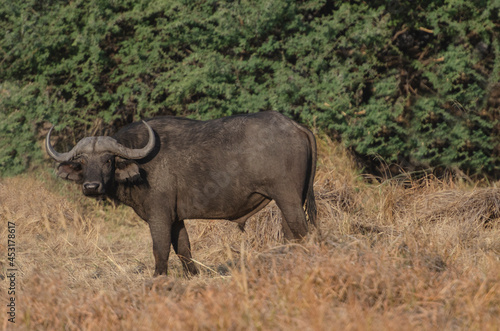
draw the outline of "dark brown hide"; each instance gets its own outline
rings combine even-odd
[[[283,226],[285,237],[290,240],[302,238],[315,225],[316,211],[313,188],[316,163],[316,143],[312,133],[281,114],[274,112],[264,112],[254,114],[233,116],[209,121],[198,121],[173,117],[159,117],[147,121],[156,134],[155,146],[144,159],[130,160],[106,151],[87,151],[59,165],[59,176],[81,183],[85,195],[107,196],[131,207],[149,224],[152,237],[155,262],[155,275],[166,274],[171,244],[181,260],[186,273],[194,274],[198,272],[191,258],[190,242],[184,224],[184,219],[224,219],[237,222],[243,229],[246,220],[268,204],[271,200],[275,200],[283,215]],[[151,139],[145,124],[138,122],[122,128],[113,138],[121,145],[130,149],[142,149]]]

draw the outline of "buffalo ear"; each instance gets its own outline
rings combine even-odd
[[[79,182],[82,178],[82,169],[80,164],[72,162],[63,162],[58,165],[57,170],[57,175],[62,178],[67,180]]]
[[[115,166],[115,180],[120,183],[124,183],[127,182],[131,183],[136,182],[140,180],[140,172],[138,164],[135,161],[118,157],[116,157]]]

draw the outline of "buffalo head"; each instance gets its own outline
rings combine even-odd
[[[139,169],[138,164],[132,160],[145,158],[154,148],[155,144],[155,135],[153,130],[147,123],[143,121],[148,130],[149,138],[148,143],[143,148],[135,149],[126,147],[117,142],[114,138],[105,136],[91,137],[82,138],[71,151],[64,153],[57,153],[50,142],[50,137],[53,127],[49,130],[46,140],[46,148],[47,152],[55,161],[59,162],[58,168],[58,174],[61,178],[77,182],[82,185],[82,190],[85,195],[99,197],[105,196],[109,189],[113,187],[115,182],[123,183],[128,181],[132,182],[140,178]]]

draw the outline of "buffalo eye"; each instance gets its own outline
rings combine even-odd
[[[113,158],[110,158],[106,160],[105,165],[107,168],[111,168],[113,160],[111,159]]]

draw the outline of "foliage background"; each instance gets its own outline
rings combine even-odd
[[[407,170],[426,168],[456,170],[495,177],[499,167],[500,59],[500,1],[441,1],[306,1],[274,0],[240,1],[78,0],[14,1],[0,0],[0,172],[4,175],[16,174],[42,159],[41,142],[52,122],[60,134],[59,149],[68,148],[86,134],[110,134],[122,125],[141,118],[166,114],[206,119],[241,113],[274,110],[335,137],[364,160],[398,165]]]

